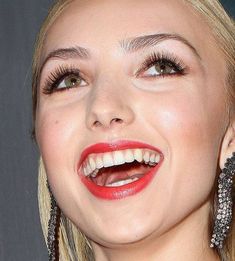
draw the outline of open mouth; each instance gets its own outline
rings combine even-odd
[[[108,187],[118,187],[126,185],[135,182],[139,180],[146,175],[159,163],[161,158],[160,153],[149,149],[125,149],[127,150],[122,150],[104,153],[94,154],[89,155],[83,163],[81,167],[83,175],[97,186]]]
[[[163,154],[156,148],[148,144],[134,141],[121,140],[109,143],[98,143],[86,148],[82,153],[78,166],[78,173],[82,182],[88,190],[90,192],[96,197],[106,200],[113,200],[120,199],[137,194],[138,193],[148,186],[155,176],[163,161]]]

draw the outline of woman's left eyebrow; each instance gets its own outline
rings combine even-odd
[[[201,58],[197,50],[188,40],[181,36],[177,34],[159,33],[160,34],[155,34],[140,36],[132,38],[121,40],[120,43],[121,47],[127,52],[135,52],[141,50],[139,49],[144,49],[149,47],[153,47],[158,44],[164,41],[169,40],[174,40],[179,41],[189,47],[197,57],[201,60]]]

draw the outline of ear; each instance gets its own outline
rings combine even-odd
[[[229,127],[228,127],[223,140],[221,148],[220,161],[219,160],[220,169],[223,169],[224,167],[224,165],[227,159],[231,157],[233,152],[235,152],[235,120],[231,123],[230,123]]]

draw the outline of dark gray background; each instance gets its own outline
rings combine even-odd
[[[30,136],[31,128],[31,90],[30,83],[31,79],[30,74],[31,60],[34,40],[40,24],[47,13],[48,8],[53,1],[51,0],[0,0],[0,178],[0,261],[37,261],[47,260],[47,254],[41,231],[37,203],[37,165],[38,153],[36,145],[32,141]],[[235,16],[235,0],[224,0],[223,2],[228,11]]]

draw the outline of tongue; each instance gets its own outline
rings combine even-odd
[[[136,162],[137,163],[125,164],[124,164],[120,166],[116,166],[108,168],[103,168],[97,176],[97,177],[92,180],[98,185],[103,186],[122,180],[126,180],[131,178],[133,179],[137,177],[137,178],[141,178],[151,167],[148,165],[141,164]]]
[[[108,176],[107,177],[104,183],[104,185],[108,185],[122,180],[126,180],[131,178],[132,179],[136,178],[140,178],[145,174],[143,173],[136,173],[132,175],[128,175],[130,174],[126,172],[122,172],[122,173],[115,174],[117,173],[115,173]]]

